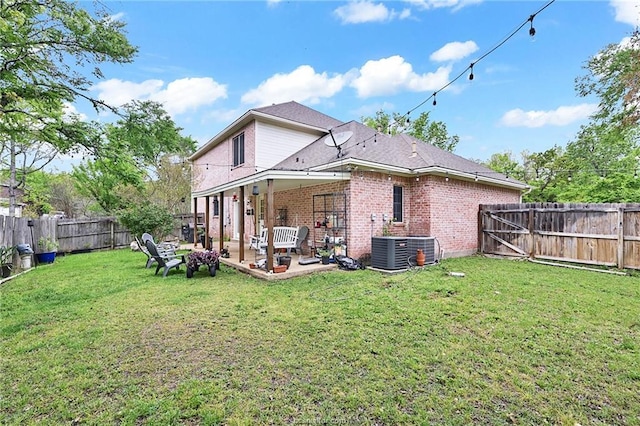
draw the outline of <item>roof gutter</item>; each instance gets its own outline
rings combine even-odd
[[[529,190],[530,186],[521,182],[513,180],[492,178],[492,177],[486,175],[487,172],[474,172],[476,173],[465,172],[449,169],[439,166],[430,167],[415,169],[413,174],[426,174],[455,177],[467,180],[475,181],[508,188],[513,188],[521,190]]]

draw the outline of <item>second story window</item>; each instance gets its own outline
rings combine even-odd
[[[233,138],[233,166],[236,167],[243,164],[245,160],[244,155],[244,133],[242,133],[237,136]]]

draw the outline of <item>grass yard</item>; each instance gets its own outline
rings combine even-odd
[[[0,286],[1,329],[0,424],[213,424],[236,425],[263,424],[483,424],[640,425],[640,279],[515,261],[474,257],[448,260],[421,271],[389,276],[370,271],[333,272],[268,283],[222,267],[215,279],[200,271],[192,280],[172,271],[165,279],[144,268],[145,256],[124,250],[59,257],[53,265],[40,267]],[[447,271],[465,272],[465,278],[448,276]]]

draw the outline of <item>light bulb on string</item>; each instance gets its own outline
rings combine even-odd
[[[535,28],[533,26],[533,20],[535,16],[536,15],[531,15],[529,18],[530,25],[529,34],[532,38],[535,36],[536,32]]]
[[[432,103],[434,107],[435,106],[437,105],[436,96],[436,92],[433,93],[433,98],[434,98]]]
[[[471,63],[470,66],[470,73],[468,78],[470,79],[468,80],[473,80],[474,78],[473,69],[474,63]]]

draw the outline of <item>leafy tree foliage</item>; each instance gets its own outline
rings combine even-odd
[[[626,44],[608,46],[588,61],[585,67],[587,74],[576,80],[576,90],[581,97],[595,95],[599,100],[598,108],[591,118],[589,123],[581,128],[573,141],[568,142],[564,149],[557,147],[538,153],[522,153],[522,179],[533,187],[531,192],[525,195],[524,201],[577,202],[640,202],[640,146],[638,142],[638,124],[640,117],[638,106],[640,99],[640,35],[636,31]],[[510,153],[495,154],[486,165],[498,171],[515,170],[518,166]]]
[[[97,65],[108,62],[117,63],[129,63],[136,53],[136,48],[130,45],[123,32],[124,24],[111,16],[100,6],[91,13],[66,0],[1,0],[0,5],[0,106],[0,142],[4,151],[8,152],[10,175],[10,211],[15,212],[15,190],[19,183],[16,178],[16,159],[19,152],[31,152],[28,148],[35,144],[48,144],[51,155],[61,152],[68,152],[82,145],[93,148],[100,142],[93,132],[87,132],[89,126],[76,117],[64,115],[65,104],[86,98],[96,108],[107,107],[104,103],[91,97],[89,91],[94,79],[103,77]],[[92,67],[91,72],[84,72],[88,66]],[[27,167],[23,170],[34,170]]]
[[[445,123],[438,121],[433,122],[429,120],[429,112],[422,112],[419,117],[412,121],[397,112],[390,115],[382,110],[378,110],[374,117],[361,117],[362,123],[369,127],[376,129],[378,132],[392,134],[404,133],[448,151],[453,152],[459,142],[459,137],[455,135],[449,136]]]
[[[158,178],[148,183],[147,190],[150,199],[162,206],[174,214],[185,213],[190,211],[190,200],[192,176],[191,173],[191,168],[187,162],[185,157],[166,155],[160,159],[156,172]]]
[[[74,168],[73,175],[78,183],[78,191],[94,198],[106,213],[112,213],[141,198],[145,198],[146,183],[152,178],[157,178],[161,172],[167,178],[165,171],[169,166],[167,155],[175,154],[179,156],[185,156],[195,151],[196,143],[192,138],[180,136],[181,128],[177,127],[159,103],[148,101],[143,102],[135,101],[124,106],[124,117],[113,124],[107,125],[106,137],[107,141],[103,144],[96,159]],[[169,194],[175,189],[165,182],[162,185]]]

